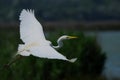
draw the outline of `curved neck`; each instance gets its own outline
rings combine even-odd
[[[60,37],[57,41],[58,45],[57,46],[53,46],[53,48],[58,49],[62,47],[63,45],[63,41],[62,43],[63,39],[61,38]]]

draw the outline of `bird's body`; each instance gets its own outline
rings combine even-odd
[[[31,10],[27,10],[23,9],[20,15],[20,18],[19,18],[21,22],[20,23],[20,39],[25,43],[23,44],[19,44],[18,49],[17,55],[18,54],[24,56],[29,56],[31,55],[42,58],[54,59],[58,59],[65,60],[71,62],[77,61],[76,60],[76,58],[70,59],[68,59],[64,56],[55,50],[57,48],[58,48],[62,47],[63,43],[62,42],[63,40],[72,38],[76,38],[77,37],[73,37],[65,35],[59,38],[57,42],[58,44],[58,46],[52,46],[52,43],[50,41],[46,40],[45,35],[44,37],[43,29],[41,25],[35,17],[34,13],[35,12]]]

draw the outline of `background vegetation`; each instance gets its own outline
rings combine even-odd
[[[20,60],[11,65],[11,67],[7,69],[2,67],[4,66],[3,65],[9,62],[15,54],[17,50],[18,44],[23,42],[19,39],[19,33],[18,29],[14,29],[3,30],[1,28],[0,33],[0,37],[1,35],[0,42],[0,76],[1,80],[81,80],[79,79],[86,80],[103,80],[104,78],[100,75],[103,69],[104,64],[106,57],[105,53],[101,52],[101,48],[100,47],[97,43],[96,38],[95,36],[85,36],[82,32],[74,31],[76,32],[68,31],[62,31],[64,30],[56,31],[50,31],[46,32],[46,36],[48,40],[52,41],[54,45],[56,45],[56,41],[58,37],[64,34],[73,35],[78,36],[78,39],[64,41],[64,47],[63,47],[58,51],[69,58],[73,58],[76,57],[79,59],[74,63],[72,63],[60,60],[52,60],[40,58],[33,57],[35,56],[24,57]]]
[[[17,20],[18,22],[18,17],[21,10],[25,8],[26,9],[35,9],[36,14],[38,19],[48,21],[65,20],[87,21],[105,20],[120,20],[120,2],[119,0],[1,0],[0,3],[0,22],[12,22]]]

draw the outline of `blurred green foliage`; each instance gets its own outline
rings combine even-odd
[[[1,80],[81,80],[105,80],[101,77],[99,77],[103,67],[105,60],[105,53],[102,53],[101,50],[100,46],[97,44],[96,39],[95,37],[89,36],[85,36],[82,32],[76,31],[75,32],[69,31],[51,31],[46,32],[46,38],[53,42],[54,45],[56,45],[56,39],[62,35],[66,34],[78,36],[78,39],[64,41],[64,45],[61,49],[57,50],[62,54],[66,56],[68,57],[66,58],[73,58],[77,57],[78,59],[75,63],[71,63],[66,61],[58,60],[53,60],[41,58],[33,57],[35,56],[24,57],[11,65],[11,67],[7,69],[3,68],[3,65],[9,62],[15,54],[16,50],[17,52],[17,47],[19,43],[23,43],[22,42],[19,38],[19,30],[15,29],[16,30],[12,30],[8,29],[10,30],[0,30],[0,37],[1,35],[0,42],[0,76]]]

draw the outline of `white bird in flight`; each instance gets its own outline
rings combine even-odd
[[[62,47],[63,43],[61,42],[66,39],[69,39],[78,38],[74,36],[70,36],[64,35],[62,36],[57,40],[58,46],[53,46],[50,41],[46,40],[44,35],[42,26],[35,17],[34,12],[34,10],[27,10],[23,9],[20,15],[20,39],[25,43],[23,44],[19,44],[18,49],[17,56],[18,54],[24,56],[29,56],[31,55],[42,58],[55,59],[65,60],[71,62],[75,62],[77,59],[78,58],[68,59],[63,55],[56,51],[55,49]]]

